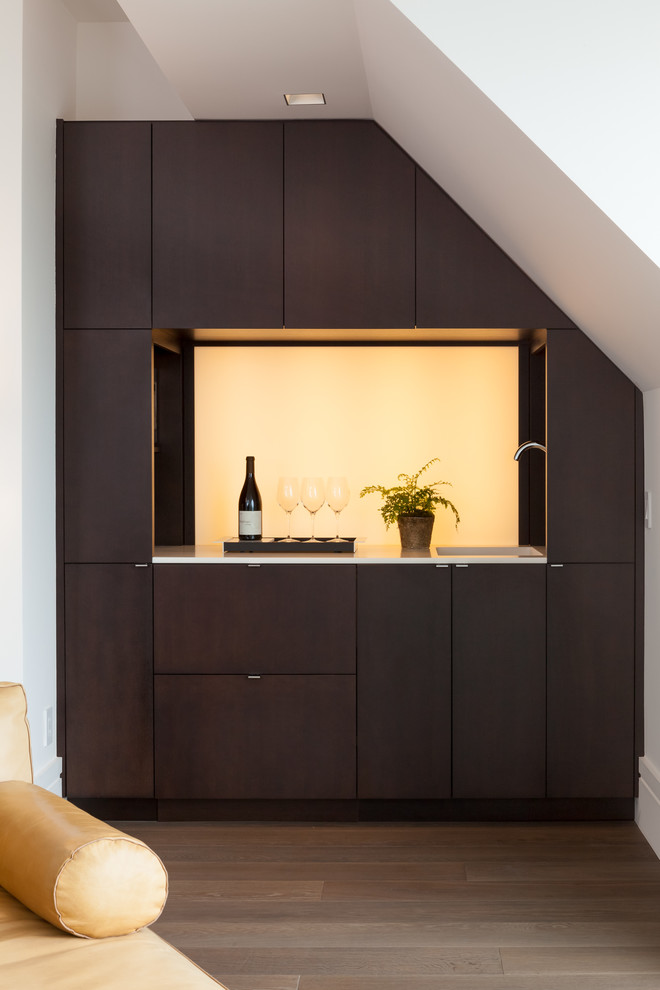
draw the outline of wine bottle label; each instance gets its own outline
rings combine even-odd
[[[261,519],[262,515],[261,511],[239,511],[239,535],[254,536],[261,536]]]

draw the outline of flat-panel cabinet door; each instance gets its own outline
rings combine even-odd
[[[128,564],[70,564],[65,567],[65,617],[66,739],[65,768],[66,792],[69,797],[100,798],[153,797],[153,672],[152,649],[152,569]]]
[[[62,245],[64,326],[71,328],[151,328],[151,124],[147,122],[85,122],[62,123]]]
[[[156,710],[156,797],[163,799],[355,799],[355,677],[348,675],[269,675],[258,677],[223,675],[160,675],[155,678]]]
[[[191,122],[156,122],[153,126],[153,318],[155,327],[196,327],[281,328],[283,323],[282,254],[283,225],[282,124],[275,121],[199,121]]]
[[[63,469],[64,559],[68,562],[150,562],[152,554],[152,519],[151,335],[150,330],[101,329],[97,330],[65,330],[63,336]]]
[[[541,565],[485,564],[453,568],[453,798],[541,798],[545,796],[545,589],[546,569]]]
[[[358,797],[366,799],[434,799],[451,797],[451,576],[449,568],[423,565],[367,565],[358,567]]]
[[[565,315],[475,222],[421,169],[417,167],[416,226],[416,272],[417,326],[423,327],[488,328],[565,326],[573,325]]]
[[[576,564],[548,568],[548,797],[611,798],[633,796],[635,779],[634,734],[634,564]]]
[[[413,161],[372,121],[320,121],[285,123],[285,323],[288,328],[381,328],[414,327],[414,249],[415,178]]]
[[[154,587],[155,667],[156,673],[289,674],[355,673],[355,564],[272,564],[254,565],[238,563],[162,565],[155,566]]]
[[[547,517],[548,559],[552,562],[632,562],[635,558],[635,530],[636,508],[635,467],[636,462],[635,425],[636,390],[633,384],[580,330],[549,330],[547,348]]]

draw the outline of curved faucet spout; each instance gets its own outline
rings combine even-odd
[[[532,441],[528,441],[521,444],[518,448],[514,455],[514,459],[518,461],[521,455],[526,451],[534,448],[539,449],[546,453],[546,447],[539,443]]]

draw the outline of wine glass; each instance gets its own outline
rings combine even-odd
[[[312,533],[311,540],[315,539],[314,531],[316,511],[325,503],[325,494],[323,480],[319,477],[305,477],[302,483],[301,496],[301,500],[306,509],[310,512],[312,523]]]
[[[298,479],[293,477],[286,476],[278,478],[277,499],[279,505],[287,514],[288,527],[286,541],[291,543],[291,515],[293,511],[300,502],[300,489]]]
[[[346,477],[329,477],[326,489],[326,500],[329,506],[335,512],[336,530],[335,541],[339,540],[339,514],[348,504],[350,496],[350,491]]]

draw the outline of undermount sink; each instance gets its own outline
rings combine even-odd
[[[436,553],[440,556],[463,557],[473,556],[478,557],[504,556],[511,557],[541,557],[545,554],[535,547],[528,545],[521,546],[493,546],[477,547],[473,546],[467,547],[436,547]]]

